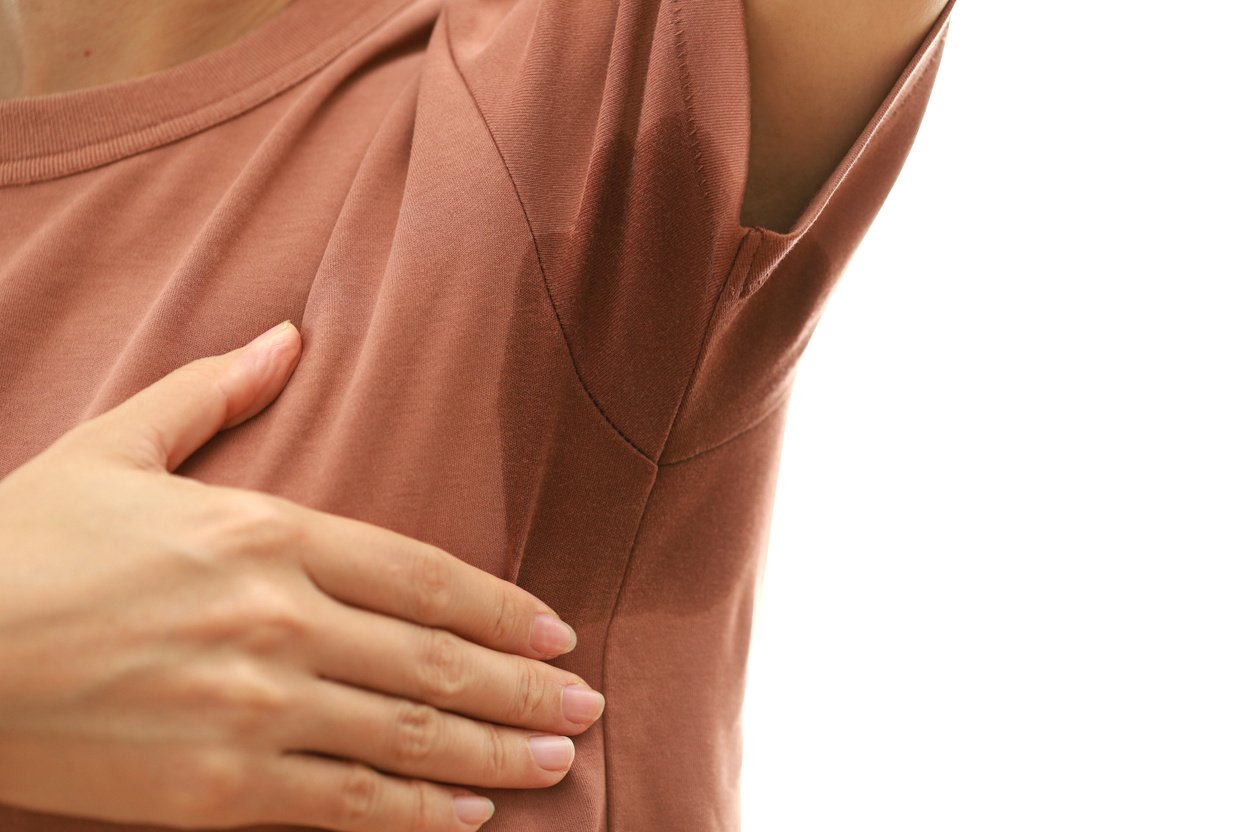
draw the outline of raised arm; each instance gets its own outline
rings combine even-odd
[[[741,222],[787,232],[806,204],[852,146],[946,5],[944,0],[745,0],[751,87],[751,139],[748,177]]]

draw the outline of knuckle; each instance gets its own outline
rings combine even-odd
[[[524,616],[515,598],[509,592],[500,592],[499,601],[495,609],[495,613],[490,622],[488,634],[494,644],[509,644],[513,642],[512,634],[517,633],[521,628],[521,620]]]
[[[449,631],[437,629],[428,629],[426,635],[423,687],[432,695],[438,696],[440,701],[454,700],[464,693],[467,687],[466,670],[466,657],[461,640]]]
[[[149,465],[169,457],[173,442],[161,425],[151,422],[135,425],[132,438],[122,444],[133,454],[132,459],[136,464]],[[110,437],[103,440],[108,445],[117,445],[119,441]],[[106,431],[95,434],[101,438]]]
[[[409,767],[425,765],[439,749],[439,726],[438,713],[433,707],[420,703],[405,701],[400,705],[396,719],[395,742],[395,757],[402,764]]]
[[[167,794],[172,806],[180,815],[215,825],[227,824],[231,819],[228,815],[243,797],[249,776],[240,756],[218,748],[212,748],[197,754],[189,763],[186,770],[178,775]]]
[[[413,607],[410,617],[414,620],[443,621],[450,608],[452,597],[452,580],[450,567],[445,558],[435,551],[426,551],[412,557],[410,561],[411,574],[407,585],[412,588]]]
[[[481,762],[485,776],[494,781],[501,780],[508,772],[511,767],[512,756],[509,752],[509,745],[500,730],[496,726],[485,724],[483,757]]]
[[[348,763],[336,796],[335,814],[337,823],[345,828],[355,828],[369,824],[378,818],[382,804],[384,783],[379,773],[362,763]]]
[[[301,542],[301,526],[286,503],[263,493],[238,490],[222,497],[204,525],[209,551],[219,556],[242,556],[254,558],[274,557],[286,555]]]
[[[219,355],[201,357],[191,361],[174,371],[180,375],[179,381],[196,387],[206,398],[205,404],[223,413],[229,408],[229,397],[221,383],[223,373],[227,366],[226,361]]]
[[[254,738],[273,726],[276,720],[289,711],[293,703],[288,689],[279,679],[250,660],[243,659],[230,662],[212,673],[212,682],[201,684],[201,700],[214,716],[217,723],[231,739]]]
[[[436,808],[437,802],[437,795],[432,785],[422,781],[410,782],[410,799],[409,827],[412,832],[438,832],[438,821]]]
[[[520,664],[511,704],[510,719],[516,723],[529,721],[543,714],[548,693],[551,687],[544,680],[537,664],[526,661]]]
[[[267,657],[284,654],[302,645],[311,638],[313,626],[309,613],[291,589],[266,575],[241,575],[233,588],[235,609],[235,643],[251,655]]]
[[[178,367],[156,383],[165,388],[165,395],[193,396],[198,406],[222,417],[228,412],[230,403],[228,393],[221,383],[226,363],[222,356],[205,356]],[[148,423],[140,426],[140,437],[146,444],[146,449],[156,453],[151,459],[164,459],[174,444],[169,435],[156,424]]]
[[[194,615],[177,625],[180,636],[215,649],[225,647],[232,660],[251,661],[304,656],[315,640],[316,625],[314,604],[310,607],[299,586],[284,580],[281,574],[268,570],[227,570],[225,574],[215,574],[211,583],[205,582],[201,602]]]

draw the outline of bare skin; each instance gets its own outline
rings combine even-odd
[[[278,395],[298,355],[297,339],[277,358],[281,371],[255,366],[239,352],[189,365],[110,412],[77,428],[0,483],[0,667],[23,667],[23,674],[0,674],[0,803],[116,821],[232,826],[275,821],[346,830],[463,830],[480,825],[455,820],[453,796],[469,792],[428,782],[539,788],[560,781],[568,767],[543,770],[525,743],[532,733],[572,736],[589,726],[562,716],[562,689],[581,680],[540,661],[553,655],[528,643],[535,614],[554,612],[524,592],[425,544],[263,494],[210,486],[168,473],[218,430],[251,417]],[[751,66],[753,136],[741,224],[787,230],[870,118],[940,11],[945,0],[745,0]],[[0,99],[54,94],[140,77],[222,48],[268,22],[293,0],[0,0]],[[365,570],[343,570],[342,551],[365,553],[377,561]],[[414,576],[374,585],[368,575]]]
[[[252,417],[276,398],[294,370],[302,345],[291,326],[265,341],[186,364],[106,413],[75,427],[0,482],[0,668],[0,804],[119,822],[226,827],[283,822],[351,832],[459,832],[478,828],[492,810],[488,801],[457,785],[539,789],[560,782],[573,762],[571,740],[600,717],[605,701],[579,677],[544,662],[574,647],[576,635],[533,595],[429,545],[376,526],[316,511],[266,493],[211,485],[170,473],[216,433]]]
[[[945,0],[744,0],[752,87],[749,171],[740,224],[789,231],[821,183],[833,172],[870,119],[945,6]]]
[[[28,97],[80,89],[133,78],[168,68],[222,48],[258,28],[281,11],[290,0],[60,0],[0,0],[0,98]]]
[[[788,231],[821,182],[830,175],[866,124],[947,2],[943,0],[744,0],[752,90],[749,171],[740,223]],[[107,0],[0,0],[0,99],[85,88],[167,68],[226,45],[266,22],[292,0]]]

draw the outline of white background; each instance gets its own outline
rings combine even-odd
[[[768,559],[751,648],[742,804],[746,832],[782,830],[1184,830],[1248,830],[1248,315],[1246,130],[1248,29],[1236,3],[963,2],[953,12],[945,55],[917,143],[887,203],[830,299],[802,361],[790,409]]]

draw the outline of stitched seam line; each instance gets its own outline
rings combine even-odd
[[[585,382],[570,344],[565,327],[554,299],[539,247],[528,211],[507,161],[487,120],[460,67],[449,42],[449,34],[446,34],[448,54],[464,89],[472,102],[487,133],[512,187],[526,224],[548,300],[554,314],[574,372],[580,387],[593,404],[602,418],[636,453],[653,464],[657,464],[656,458],[652,458],[615,424]]]
[[[768,255],[770,267],[764,276],[755,275],[743,286],[741,297],[748,297],[764,285],[785,257],[802,241],[828,208],[844,184],[863,163],[863,158],[881,131],[903,117],[913,95],[935,69],[934,52],[942,48],[948,32],[948,18],[938,27],[934,24],[926,37],[931,37],[918,49],[912,62],[905,67],[861,134],[845,155],[843,165],[828,176],[836,180],[808,223],[799,230],[794,238],[776,252]],[[758,226],[751,226],[749,231],[763,235],[759,248],[769,244],[769,240],[789,236]],[[950,8],[956,0],[949,0],[946,9]],[[922,69],[915,71],[920,63],[924,63]]]
[[[735,294],[738,300],[743,299],[751,295],[766,282],[765,278],[760,279],[755,273],[755,266],[759,253],[763,249],[765,242],[761,237],[761,232],[756,228],[751,228],[747,236],[756,236],[760,238],[754,246],[749,263],[746,267],[740,290]]]
[[[684,22],[681,14],[682,4],[681,0],[671,0],[672,13],[670,18],[673,29],[676,62],[680,74],[683,105],[682,109],[693,154],[700,187],[707,204],[711,202],[709,189],[706,180],[701,145],[695,121],[692,116],[693,100],[693,89],[692,76],[688,66],[687,51],[687,43],[684,33]]]
[[[663,468],[691,460],[725,445],[759,426],[788,400],[786,395],[755,422],[722,442],[684,458],[666,463],[656,463],[656,472],[644,503],[632,541],[616,598],[605,630],[601,663],[603,692],[607,694],[609,666],[607,662],[608,647],[618,611],[627,588],[641,527],[648,512],[658,480]],[[711,332],[721,316],[736,263],[735,259],[721,285],[715,308],[704,331],[702,343],[695,365],[690,375],[676,412],[655,459],[661,459],[687,401],[695,379],[703,363]],[[678,63],[683,74],[682,89],[685,93],[684,111],[698,164],[698,171],[704,196],[708,194],[701,164],[696,132],[691,115],[689,91],[691,87],[687,82],[690,77],[684,55],[684,36],[676,22],[676,50]],[[605,711],[602,718],[604,779],[609,786],[604,792],[604,809],[606,832],[612,832],[612,821],[609,781],[610,773],[609,734],[608,730],[609,716]],[[752,254],[750,267],[745,276],[748,280],[762,241]],[[675,18],[679,17],[680,0],[672,0]],[[792,389],[792,380],[786,389]]]
[[[693,460],[713,451],[720,449],[751,432],[768,420],[778,409],[784,405],[788,397],[787,393],[792,387],[793,383],[791,380],[785,388],[786,393],[780,396],[779,400],[765,411],[761,416],[747,426],[739,430],[735,433],[715,444],[678,459],[666,462],[660,462],[658,467],[669,467]]]
[[[634,559],[633,557],[644,521],[649,510],[658,481],[659,471],[656,466],[654,474],[635,528],[626,559],[624,569],[604,632],[602,654],[600,659],[602,692],[606,697],[609,687],[608,680],[609,666],[607,662],[610,639]],[[604,711],[600,721],[602,725],[603,777],[604,786],[603,797],[603,810],[606,832],[610,832],[612,828],[610,776],[610,758],[608,737],[609,715]]]
[[[301,57],[306,62],[309,55],[316,56],[303,66],[296,61],[284,65],[269,76],[258,79],[235,93],[191,110],[103,138],[76,145],[48,154],[38,153],[0,160],[0,187],[58,179],[138,155],[187,138],[233,120],[273,99],[307,79],[396,16],[405,8],[400,4],[372,23],[366,23],[338,47],[326,48],[323,44]],[[46,169],[67,157],[81,156],[89,153],[89,158],[58,174],[45,176]],[[18,171],[33,167],[35,172],[25,179],[18,177],[11,181],[4,178],[12,171]],[[150,146],[143,146],[146,138],[167,128],[169,134]],[[135,145],[135,149],[125,150],[121,156],[114,158],[108,156],[112,149],[127,144]]]
[[[664,466],[656,462],[656,468],[650,489],[647,494],[629,550],[620,583],[604,633],[602,656],[601,660],[603,693],[608,694],[608,678],[609,668],[607,656],[615,621],[627,587],[640,530],[650,506],[654,491]],[[680,416],[684,409],[697,374],[703,363],[712,330],[727,296],[733,270],[730,266],[721,284],[714,310],[703,333],[702,342],[695,364],[689,375],[676,412],[661,445],[656,458],[661,459]],[[609,784],[610,769],[609,754],[608,716],[605,711],[601,720],[603,727],[603,755],[604,779]],[[604,789],[604,812],[606,823],[606,832],[612,832],[612,817],[610,809],[610,787]]]
[[[607,657],[614,624],[626,590],[642,525],[648,512],[661,471],[657,460],[661,459],[678,421],[685,408],[693,383],[704,360],[712,329],[719,318],[736,263],[735,258],[721,282],[714,308],[703,331],[701,346],[674,415],[655,458],[656,471],[641,512],[613,606],[605,628],[601,661],[603,693],[607,694],[609,668]],[[692,83],[686,56],[686,41],[684,35],[679,0],[671,0],[672,15],[668,18],[673,28],[676,62],[681,75],[682,107],[702,194],[706,205],[711,204],[702,158],[700,144],[692,114]],[[611,832],[613,826],[610,797],[609,715],[603,714],[603,755],[604,777],[607,787],[604,791],[604,811],[606,832]]]
[[[648,512],[663,467],[657,463],[662,457],[687,402],[695,380],[704,361],[713,328],[720,318],[728,296],[736,262],[735,256],[721,281],[714,307],[703,332],[698,356],[688,378],[678,406],[656,456],[656,470],[640,516],[611,612],[605,629],[601,662],[603,693],[607,695],[609,667],[607,656],[616,618],[627,588],[641,527]],[[683,112],[688,128],[704,198],[708,206],[711,202],[704,176],[698,140],[691,113],[691,99],[692,87],[684,52],[685,42],[679,18],[680,2],[672,0],[673,15],[669,19],[674,28],[677,63],[682,73]],[[609,714],[603,713],[603,755],[604,777],[608,787],[604,791],[605,832],[610,832],[613,828],[610,795]],[[738,243],[738,256],[745,236]]]
[[[777,404],[767,410],[763,417],[723,442],[687,457],[667,463],[656,463],[656,471],[644,503],[627,557],[624,571],[612,610],[605,629],[601,662],[603,693],[607,694],[609,666],[607,662],[608,647],[616,618],[627,587],[640,530],[650,507],[654,492],[664,467],[688,461],[723,446],[758,426],[776,411],[788,397],[784,395]],[[715,307],[705,329],[698,357],[688,379],[675,415],[655,458],[661,459],[680,416],[683,412],[695,379],[703,363],[712,330],[721,317],[736,263],[735,258],[722,282]],[[685,55],[685,42],[679,19],[680,0],[671,0],[676,39],[676,54],[678,65],[682,73],[682,91],[684,95],[684,112],[697,164],[700,185],[709,205],[709,192],[706,186],[697,135],[691,113],[691,83]],[[602,718],[604,779],[609,787],[604,792],[604,809],[606,832],[612,832],[612,821],[609,781],[610,773],[609,735],[608,730],[609,716],[605,711]],[[760,244],[751,256],[751,271]]]

